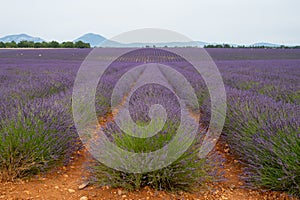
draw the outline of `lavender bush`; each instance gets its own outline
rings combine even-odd
[[[224,131],[224,135],[231,148],[233,153],[239,157],[245,168],[244,179],[252,186],[267,189],[285,191],[300,196],[300,174],[299,168],[300,153],[300,123],[299,109],[300,75],[299,61],[300,51],[271,49],[267,50],[263,49],[259,50],[247,49],[207,49],[216,62],[223,76],[224,81],[227,86],[228,107],[227,118]]]
[[[98,162],[92,169],[93,175],[93,182],[98,185],[110,185],[113,187],[122,187],[129,190],[137,190],[146,186],[149,186],[155,189],[159,190],[176,191],[180,190],[187,191],[191,191],[195,189],[195,186],[203,185],[207,181],[212,179],[213,164],[209,162],[207,158],[199,158],[198,154],[200,149],[200,137],[198,137],[188,150],[174,162],[168,166],[154,171],[142,173],[128,173],[110,168]],[[112,134],[113,142],[120,147],[129,151],[140,153],[150,152],[163,147],[167,143],[171,140],[175,133],[176,129],[174,124],[166,124],[162,132],[164,132],[147,139],[133,138],[127,134],[123,134],[116,126],[111,125],[106,131]]]
[[[235,154],[239,156],[246,167],[245,174],[245,179],[253,185],[275,190],[281,190],[298,195],[300,194],[300,107],[296,105],[277,102],[270,98],[262,95],[257,95],[250,92],[241,91],[234,89],[229,89],[229,108],[227,116],[228,123],[226,124],[225,131],[227,141]]]
[[[13,181],[16,179],[26,177],[37,173],[46,171],[59,165],[66,164],[70,159],[71,154],[77,149],[81,147],[72,119],[71,110],[71,88],[73,80],[76,74],[76,65],[78,69],[80,62],[77,57],[71,55],[83,55],[89,52],[78,54],[78,51],[69,50],[71,51],[62,50],[54,51],[44,50],[40,51],[30,50],[26,51],[16,50],[0,51],[0,73],[1,79],[0,94],[0,178],[4,181]]]
[[[18,178],[22,178],[36,173],[45,171],[55,166],[66,164],[69,160],[71,155],[80,145],[70,114],[66,107],[62,106],[61,103],[63,103],[60,94],[47,99],[36,99],[27,104],[16,101],[12,103],[13,107],[6,107],[1,109],[3,113],[0,118],[0,171],[1,179],[12,181]]]

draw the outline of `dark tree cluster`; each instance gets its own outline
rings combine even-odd
[[[205,45],[204,48],[233,48],[235,47],[228,44],[218,44],[214,45],[212,44],[207,44],[209,45]]]
[[[283,45],[279,46],[268,46],[260,45],[262,46],[249,45],[251,46],[241,45],[235,46],[227,44],[207,44],[209,45],[205,45],[204,48],[248,48],[265,49],[299,49],[300,47],[300,46],[287,46]]]
[[[90,45],[91,44],[80,41],[74,42],[69,41],[60,43],[56,41],[44,42],[23,41],[21,41],[17,43],[14,41],[10,41],[12,42],[0,42],[0,48],[90,48]]]

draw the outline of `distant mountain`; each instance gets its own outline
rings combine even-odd
[[[87,43],[91,43],[89,44],[93,47],[98,46],[100,46],[102,42],[106,40],[106,38],[98,34],[90,33],[88,33],[74,40],[74,42],[81,41]]]
[[[26,34],[16,34],[14,35],[8,35],[4,37],[0,38],[0,41],[5,42],[10,42],[15,41],[17,43],[21,41],[25,41],[24,40],[28,41],[39,42],[43,42],[44,40],[38,37],[34,37]]]
[[[88,33],[74,40],[74,42],[82,40],[81,41],[88,43],[93,47],[133,47],[131,48],[138,47],[144,47],[148,46],[153,47],[151,46],[162,47],[166,47],[164,46],[173,47],[178,47],[197,46],[202,47],[208,43],[198,41],[194,42],[177,42],[157,43],[129,43],[127,44],[114,41],[110,40],[108,40],[104,37],[98,34],[90,33]]]
[[[282,45],[269,43],[263,42],[259,42],[261,43],[255,43],[249,46],[261,47],[263,46],[266,47],[279,47]]]
[[[200,42],[177,42],[157,43],[128,43],[130,44],[121,43],[114,41],[108,40],[104,37],[98,34],[90,33],[88,33],[72,41],[74,42],[78,41],[82,41],[88,43],[93,47],[144,47],[148,46],[165,47],[165,46],[172,47],[179,47],[194,46],[198,46],[203,47],[203,46],[208,43]],[[30,41],[39,42],[41,42],[46,41],[38,37],[34,37],[26,34],[17,34],[13,35],[8,35],[4,37],[0,38],[0,41],[5,42],[9,42],[14,41],[17,43],[23,40]]]

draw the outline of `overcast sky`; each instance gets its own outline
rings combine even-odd
[[[123,32],[141,28],[162,28],[172,30],[183,34],[194,40],[198,40],[208,42],[215,42],[245,44],[249,44],[262,41],[267,42],[285,44],[300,44],[300,0],[28,0],[24,1],[20,0],[0,0],[1,11],[0,12],[0,37],[10,34],[26,33],[30,35],[41,37],[46,40],[56,40],[61,41],[72,40],[86,33],[91,32],[100,34],[105,37],[110,38]]]

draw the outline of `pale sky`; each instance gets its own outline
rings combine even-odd
[[[194,40],[209,42],[245,44],[251,44],[257,42],[265,42],[296,45],[300,44],[300,0],[46,0],[0,0],[1,11],[0,12],[0,37],[10,34],[14,34],[25,33],[33,36],[37,36],[47,40],[54,40],[61,41],[72,40],[86,33],[91,32],[103,35],[104,37],[109,38],[127,31],[142,28],[160,28],[167,29],[178,32]]]

